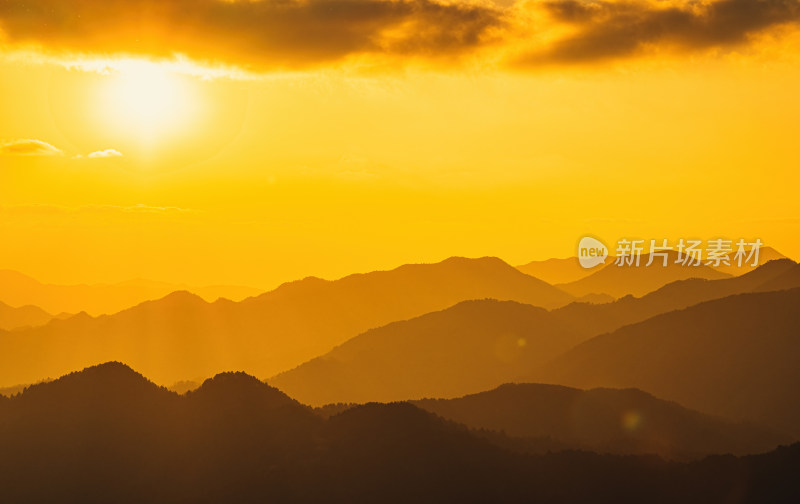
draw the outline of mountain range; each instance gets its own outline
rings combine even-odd
[[[568,324],[544,309],[511,301],[500,301],[488,299],[462,302],[450,308],[405,321],[396,322],[371,330],[351,339],[324,355],[270,379],[269,383],[304,403],[317,406],[333,402],[393,401],[429,397],[455,397],[492,387],[514,379],[547,362],[585,339],[586,335],[572,329]]]
[[[789,259],[770,262],[744,276],[715,280],[690,279],[674,282],[641,298],[630,296],[605,304],[572,303],[548,312],[528,305],[490,300],[469,301],[444,310],[371,330],[351,339],[328,353],[269,379],[270,383],[302,401],[316,406],[328,403],[404,400],[427,397],[450,398],[496,387],[502,383],[535,377],[534,372],[550,360],[581,342],[621,327],[702,302],[744,292],[763,290],[778,281],[788,284],[798,266]]]
[[[676,403],[662,400],[638,389],[616,389],[602,388],[583,390],[556,385],[523,383],[503,385],[495,389],[452,399],[426,399],[411,402],[416,406],[474,429],[484,429],[501,432],[514,437],[546,439],[564,448],[589,450],[601,453],[653,453],[665,458],[696,458],[715,453],[749,454],[769,451],[781,444],[791,442],[792,438],[752,424],[730,422],[687,409]]]
[[[577,297],[598,293],[607,294],[615,298],[619,298],[628,295],[639,297],[656,290],[669,283],[690,278],[697,278],[713,280],[732,276],[716,270],[704,264],[696,266],[677,263],[678,255],[675,251],[666,253],[666,266],[662,257],[654,257],[652,265],[646,266],[650,260],[650,254],[641,254],[639,265],[618,265],[610,261],[592,274],[571,282],[558,284],[555,286]]]
[[[736,276],[746,273],[763,265],[770,261],[782,259],[788,259],[787,257],[772,247],[766,246],[761,246],[758,251],[758,261],[754,264],[751,262],[745,261],[746,257],[743,258],[741,265],[734,259],[736,252],[732,252],[727,255],[729,264],[727,265],[723,263],[713,267],[718,271]],[[749,253],[750,249],[746,247],[746,252]]]
[[[599,270],[602,266],[594,268],[585,268],[581,266],[577,257],[570,257],[566,258],[554,258],[538,261],[532,261],[522,265],[518,265],[516,268],[523,272],[552,284],[560,284],[573,282],[590,275]],[[608,257],[605,262],[609,264],[615,259],[612,257]]]
[[[28,305],[17,307],[12,307],[0,301],[0,330],[11,330],[26,327],[33,327],[43,325],[53,319],[53,316],[40,308],[32,305]]]
[[[331,282],[310,277],[238,303],[226,300],[209,303],[192,294],[180,291],[112,315],[94,317],[84,314],[49,321],[45,326],[0,332],[0,383],[6,386],[34,382],[94,363],[114,359],[135,363],[163,384],[212,375],[223,369],[240,369],[262,376],[272,376],[269,382],[307,404],[405,400],[429,397],[456,398],[511,382],[542,382],[581,387],[638,388],[697,410],[732,419],[758,422],[797,437],[798,413],[786,399],[797,378],[788,364],[798,351],[791,335],[798,322],[794,308],[800,280],[800,266],[788,259],[774,260],[744,275],[713,280],[689,279],[671,283],[640,298],[629,296],[604,305],[571,301],[573,297],[494,258],[470,259],[452,258],[437,264],[408,265],[389,271],[355,275]],[[738,306],[743,292],[753,306]],[[648,355],[642,341],[660,350]],[[746,378],[736,377],[735,369],[744,369]],[[699,329],[690,327],[694,318],[700,321]]]
[[[570,324],[578,331],[596,334],[612,331],[622,326],[641,321],[659,314],[688,307],[701,302],[747,292],[762,292],[789,288],[800,287],[800,267],[791,259],[779,259],[767,263],[758,268],[740,276],[711,280],[697,278],[675,281],[641,297],[628,295],[612,303],[607,303],[600,306],[584,303],[574,303],[552,311],[554,314]]]
[[[334,281],[311,278],[285,284],[274,290],[236,303],[222,298],[211,304],[188,292],[175,292],[159,300],[149,301],[114,314],[95,317],[81,314],[36,328],[0,333],[0,385],[8,386],[34,382],[102,361],[121,360],[136,366],[163,384],[199,376],[211,376],[223,369],[243,370],[258,376],[271,376],[329,351],[335,346],[368,329],[444,309],[464,300],[492,298],[554,308],[572,302],[573,297],[542,281],[524,274],[496,258],[467,259],[452,258],[435,264],[404,265],[393,270],[353,275]]]
[[[0,270],[0,301],[15,307],[32,305],[53,314],[85,312],[93,316],[114,313],[148,300],[158,299],[178,290],[188,290],[209,301],[224,298],[238,301],[244,298],[260,294],[262,290],[250,287],[236,286],[214,286],[198,287],[145,280],[132,280],[113,284],[69,285],[46,284],[38,281],[31,277],[12,270]]]
[[[800,310],[800,288],[780,291],[739,294],[697,304],[684,309],[662,314],[587,340],[526,376],[527,380],[587,388],[598,387],[636,387],[691,408],[737,420],[749,420],[780,429],[795,436],[800,435],[800,404],[795,399],[800,385]]]
[[[630,294],[639,295],[644,294],[638,286],[633,290],[627,291],[624,286],[605,285],[611,279],[609,271],[594,280],[581,283],[577,282],[610,266],[615,266],[616,257],[612,256],[607,257],[602,265],[598,265],[592,268],[585,268],[580,265],[578,257],[574,257],[554,258],[526,263],[516,267],[521,271],[555,285],[564,284],[570,285],[566,290],[574,289],[580,295],[585,295],[587,290],[596,289],[596,293],[610,292],[612,290],[622,289],[623,295]],[[741,266],[734,259],[734,253],[729,253],[727,257],[728,265],[722,262],[718,265],[711,266],[713,270],[733,276],[738,276],[749,272],[765,264],[770,261],[788,258],[771,247],[760,247],[757,264],[742,260]],[[660,280],[654,275],[649,278],[645,287],[651,291],[669,282],[685,278],[685,271],[677,270],[661,273],[670,273]],[[636,269],[648,268],[649,255],[644,254],[641,258],[639,266],[629,266]],[[697,277],[708,278],[709,272],[702,267]],[[669,257],[670,262],[674,264],[678,253],[672,253]],[[658,257],[654,259],[654,265],[662,265],[664,260]]]
[[[580,503],[584,502],[723,503],[735,494],[738,502],[789,502],[800,497],[796,468],[800,462],[800,445],[785,446],[765,454],[742,457],[717,456],[690,463],[667,462],[652,456],[619,456],[573,451],[531,456],[501,447],[479,434],[406,403],[362,405],[325,419],[278,391],[243,373],[222,373],[204,382],[199,389],[181,396],[157,386],[120,363],[107,363],[29,388],[13,398],[0,398],[0,486],[5,501],[38,504],[71,502],[162,503],[273,502],[294,503],[341,502],[529,502]]]

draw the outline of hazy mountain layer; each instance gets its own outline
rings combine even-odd
[[[796,266],[794,262],[786,259],[771,262],[743,276],[718,280],[691,279],[675,282],[641,298],[629,296],[613,302],[599,305],[576,303],[548,312],[529,306],[485,300],[466,302],[446,310],[368,331],[350,340],[328,353],[270,379],[271,383],[307,404],[320,405],[333,402],[354,402],[403,400],[430,397],[451,398],[492,388],[507,382],[530,376],[536,368],[583,340],[659,314],[683,308],[704,301],[761,288],[764,284],[791,274]]]
[[[30,305],[15,307],[10,306],[4,303],[0,302],[0,330],[10,330],[27,327],[34,327],[43,325],[53,319],[53,316],[40,308]]]
[[[270,383],[306,404],[319,405],[334,402],[357,402],[402,400],[426,397],[455,397],[496,386],[514,379],[569,349],[587,337],[544,309],[509,301],[476,300],[461,303],[453,307],[406,321],[397,322],[363,333],[322,356],[270,379]]]
[[[131,363],[161,383],[167,384],[200,376],[211,376],[223,369],[241,369],[258,376],[270,376],[330,351],[333,347],[366,330],[446,308],[464,300],[486,298],[509,299],[550,308],[566,304],[574,298],[546,283],[522,273],[496,258],[469,259],[452,258],[439,263],[401,266],[395,270],[352,275],[333,282],[312,278],[286,284],[273,291],[236,303],[225,300],[209,303],[187,292],[177,292],[159,300],[147,302],[113,315],[92,318],[83,314],[64,320],[55,320],[43,327],[10,333],[0,333],[0,386],[30,383],[102,361],[119,360]]]
[[[694,409],[735,419],[748,419],[781,429],[796,436],[800,435],[800,404],[796,399],[800,382],[800,288],[782,291],[736,295],[703,303],[681,310],[663,314],[588,340],[528,376],[529,380],[588,388],[605,386],[619,388],[636,387]]]
[[[641,254],[639,265],[627,265],[617,266],[612,260],[608,260],[606,266],[598,266],[598,270],[589,275],[578,280],[556,285],[561,289],[577,297],[593,293],[603,293],[619,298],[627,295],[642,296],[672,282],[690,278],[717,279],[726,278],[731,275],[716,270],[704,264],[697,266],[684,265],[676,262],[677,252],[670,252],[667,256],[666,267],[661,256],[655,256],[652,265],[648,266],[649,254]]]
[[[237,301],[264,292],[260,289],[240,286],[216,286],[192,287],[185,285],[143,280],[132,280],[115,284],[71,285],[45,284],[19,272],[8,270],[0,270],[0,300],[13,306],[33,305],[53,314],[85,312],[95,316],[117,312],[148,300],[154,300],[165,296],[174,291],[187,290],[209,301],[213,301],[221,297]]]

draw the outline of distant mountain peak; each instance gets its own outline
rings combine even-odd
[[[202,306],[210,304],[199,296],[186,290],[178,290],[168,294],[160,299],[148,300],[125,310],[119,313],[129,312],[147,307],[151,307],[156,306],[162,308],[174,309],[183,306]]]
[[[178,290],[168,294],[160,299],[167,301],[179,301],[183,302],[186,301],[206,303],[200,296],[186,290]]]
[[[88,367],[82,370],[71,373],[58,380],[74,376],[83,376],[89,378],[98,378],[108,380],[128,379],[132,378],[139,381],[149,382],[149,380],[139,373],[124,363],[116,361],[107,362]]]
[[[676,264],[677,252],[673,251],[667,251],[666,267],[662,257],[656,255],[651,265],[647,266],[650,259],[650,254],[642,254],[638,263],[618,265],[614,262],[607,261],[606,265],[598,269],[591,274],[576,281],[564,284],[556,284],[557,287],[577,297],[592,293],[604,293],[619,299],[630,293],[637,297],[643,296],[677,280],[684,280],[690,278],[720,279],[732,276],[710,267],[703,263],[697,266]]]
[[[70,396],[76,394],[89,400],[97,400],[101,397],[114,396],[132,390],[138,390],[146,388],[157,390],[162,389],[142,375],[123,363],[115,361],[110,361],[72,372],[52,381],[45,381],[27,387],[21,396],[22,400],[27,400],[34,396],[55,394],[66,395]]]
[[[484,269],[502,271],[509,271],[519,273],[519,270],[498,257],[492,256],[484,256],[475,258],[471,258],[459,256],[453,256],[433,265],[457,267],[468,269]]]
[[[481,264],[492,264],[500,266],[509,266],[506,262],[499,258],[495,256],[483,256],[475,258],[471,258],[463,256],[452,256],[440,262],[441,263],[464,264],[470,263]]]
[[[409,402],[403,401],[396,401],[387,403],[371,402],[354,406],[331,417],[330,421],[332,425],[341,424],[349,427],[358,426],[361,433],[357,432],[353,434],[359,435],[363,433],[363,429],[373,426],[380,426],[380,435],[385,435],[387,431],[406,432],[411,426],[438,424],[433,415]]]
[[[261,387],[266,385],[256,378],[244,372],[239,371],[237,372],[225,372],[219,373],[213,377],[206,379],[198,390],[204,389],[206,390],[214,388],[235,387]]]
[[[266,402],[267,406],[278,407],[289,405],[300,407],[299,403],[279,390],[244,372],[222,372],[204,381],[200,387],[187,393],[187,397],[196,398],[212,398],[223,401],[228,404],[233,403],[246,403],[250,401],[257,401],[263,406]]]
[[[37,280],[29,276],[17,271],[8,269],[0,269],[0,277],[6,281],[13,280],[24,282],[30,284],[41,284]]]

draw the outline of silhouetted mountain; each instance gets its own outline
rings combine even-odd
[[[26,327],[33,327],[43,325],[53,319],[53,316],[38,307],[30,305],[22,306],[16,308],[0,302],[0,330],[11,330]]]
[[[565,351],[584,339],[584,334],[569,330],[569,326],[543,309],[510,301],[476,300],[463,302],[453,307],[406,321],[396,322],[361,334],[324,355],[269,380],[270,384],[307,404],[318,405],[334,402],[357,402],[402,400],[426,397],[456,397],[479,390],[491,388],[515,378]]]
[[[785,259],[771,262],[745,275],[718,280],[691,279],[675,282],[641,298],[629,296],[611,303],[597,305],[574,303],[550,312],[551,317],[527,308],[488,301],[466,303],[439,313],[373,330],[357,337],[329,353],[270,380],[272,384],[307,403],[317,405],[333,402],[354,402],[402,400],[424,397],[453,397],[493,387],[518,378],[514,371],[526,375],[556,350],[625,325],[645,320],[655,315],[686,307],[700,302],[758,289],[766,282],[790,273],[796,264]],[[519,360],[498,370],[497,352],[504,343]],[[514,335],[525,337],[526,347],[514,348]],[[537,344],[526,345],[532,333]],[[476,341],[484,342],[484,347],[467,344]],[[531,319],[533,313],[549,322]],[[541,348],[542,342],[558,342]],[[562,323],[552,323],[554,317]]]
[[[169,389],[169,390],[179,394],[184,394],[188,392],[196,389],[200,387],[201,383],[196,381],[190,380],[181,380],[170,385],[166,387]]]
[[[552,313],[571,325],[579,332],[596,335],[617,329],[625,325],[642,321],[659,314],[688,307],[698,303],[741,293],[769,290],[778,290],[770,285],[779,285],[785,288],[800,287],[800,270],[794,262],[788,259],[783,259],[768,262],[764,265],[741,276],[714,280],[708,280],[695,278],[673,282],[640,298],[626,296],[614,302],[596,306],[584,303],[574,303],[552,311]]]
[[[464,300],[488,298],[516,301],[546,308],[562,306],[573,300],[572,296],[538,279],[522,273],[494,256],[475,259],[453,257],[434,264],[407,264],[392,270],[350,275],[336,281],[327,281],[312,277],[282,285],[277,289],[245,302],[280,301],[284,303],[320,303],[341,305],[335,309],[345,308],[347,303],[356,303],[384,313],[373,317],[380,319],[400,320],[431,311],[428,307],[437,304],[442,309]]]
[[[521,271],[554,285],[573,283],[597,272],[605,266],[599,265],[593,268],[583,268],[580,264],[577,257],[568,257],[566,258],[554,258],[538,261],[533,261],[516,267]],[[773,260],[788,259],[787,257],[771,247],[760,247],[757,266],[753,266],[751,262],[742,261],[741,267],[734,259],[735,250],[727,256],[731,265],[720,264],[712,269],[733,276],[738,276],[749,272]],[[612,265],[616,259],[613,255],[606,258],[606,265]],[[645,261],[641,264],[646,264],[649,256],[643,255],[641,259]],[[656,257],[654,261],[654,265],[660,259]],[[672,261],[676,258],[673,254]]]
[[[577,303],[600,304],[604,304],[612,302],[616,299],[608,294],[596,293],[592,293],[576,298],[575,301]]]
[[[205,382],[198,391],[181,396],[157,387],[123,365],[114,363],[98,366],[28,390],[12,399],[0,399],[0,488],[3,501],[24,504],[96,502],[133,503],[236,503],[279,502],[283,503],[362,502],[405,503],[524,502],[575,503],[589,502],[724,503],[734,494],[741,503],[795,502],[800,493],[796,472],[800,461],[800,444],[766,454],[746,457],[716,456],[691,464],[669,463],[654,457],[598,455],[581,451],[532,456],[502,450],[467,430],[408,404],[371,404],[352,408],[325,421],[277,391],[241,373],[225,373]]]
[[[516,267],[522,272],[535,277],[552,284],[561,284],[573,282],[590,275],[599,270],[600,266],[591,269],[583,268],[580,264],[577,257],[569,257],[567,258],[555,258],[539,261],[534,261]],[[606,259],[607,264],[613,262],[614,258],[610,257]]]
[[[531,384],[506,384],[496,389],[455,399],[428,399],[412,402],[417,406],[443,417],[466,425],[474,429],[487,429],[503,432],[511,436],[534,438],[552,438],[561,445],[607,453],[654,453],[667,458],[686,458],[718,453],[744,454],[765,452],[793,439],[767,429],[748,424],[735,424],[684,408],[676,403],[661,400],[637,389],[594,389],[587,391],[555,385]]]
[[[667,312],[709,300],[758,289],[766,282],[790,273],[796,264],[785,259],[771,262],[745,275],[718,280],[691,279],[675,282],[641,298],[629,296],[611,303],[599,305],[573,303],[545,314],[527,307],[490,301],[468,302],[444,311],[372,330],[345,343],[331,352],[271,379],[270,383],[309,404],[318,405],[333,402],[354,402],[402,400],[424,397],[454,397],[493,387],[520,377],[515,372],[525,375],[560,348],[564,350],[584,339]],[[504,353],[515,358],[512,362],[502,362],[497,358]],[[515,348],[515,339],[524,339],[523,347]]]
[[[737,295],[703,303],[678,311],[663,314],[588,340],[547,365],[542,372],[533,372],[528,379],[587,388],[604,386],[621,388],[636,387],[694,409],[735,419],[750,420],[777,428],[800,437],[800,403],[795,400],[800,384],[800,303],[800,288],[783,291]]]
[[[56,376],[70,370],[106,360],[122,360],[136,366],[161,383],[171,383],[189,377],[210,376],[223,369],[242,369],[259,376],[271,376],[331,350],[336,345],[368,329],[449,307],[463,300],[488,297],[514,300],[550,307],[559,306],[571,301],[571,297],[546,283],[524,274],[496,258],[469,259],[452,258],[436,264],[402,266],[394,270],[354,275],[335,281],[308,279],[283,285],[274,291],[236,303],[226,300],[207,303],[189,292],[176,292],[156,301],[149,301],[113,315],[93,318],[81,314],[65,320],[55,320],[43,327],[0,335],[0,385],[33,382],[43,376]]]
[[[749,272],[771,261],[784,259],[788,259],[787,257],[771,247],[760,247],[757,265],[753,267],[752,262],[745,261],[746,257],[743,257],[741,265],[734,259],[736,250],[728,255],[730,265],[721,264],[714,267],[715,270],[735,276],[741,275]],[[746,249],[749,254],[749,247]],[[736,249],[735,244],[733,249]]]
[[[295,415],[301,410],[306,418],[313,414],[310,409],[276,389],[267,385],[255,378],[242,372],[225,372],[207,380],[198,388],[186,394],[192,403],[201,403],[214,404],[215,409],[222,406],[227,410],[234,408],[255,408],[270,412],[285,410],[294,411]]]
[[[603,293],[618,298],[628,295],[642,296],[672,282],[690,278],[717,279],[726,278],[730,276],[705,265],[695,266],[676,264],[677,252],[669,252],[668,256],[667,265],[663,266],[663,258],[656,256],[651,266],[646,266],[649,260],[649,254],[641,254],[639,266],[617,265],[612,261],[590,275],[575,281],[555,285],[561,289],[577,297],[595,293]]]
[[[783,274],[765,281],[753,290],[762,291],[762,292],[771,291],[791,289],[800,287],[800,264],[796,264]]]
[[[85,312],[95,315],[114,313],[145,301],[157,299],[177,290],[189,290],[209,301],[213,301],[221,297],[236,300],[259,294],[262,290],[250,287],[229,286],[190,287],[185,285],[143,280],[133,280],[112,284],[78,285],[62,285],[44,284],[24,274],[10,270],[0,270],[0,300],[13,306],[28,305],[35,305],[51,313],[72,313]]]

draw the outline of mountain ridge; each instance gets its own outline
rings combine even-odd
[[[404,321],[398,321],[361,333],[323,355],[269,379],[270,383],[307,404],[318,405],[333,402],[359,402],[405,400],[429,396],[452,397],[494,386],[514,378],[530,367],[544,362],[589,336],[570,329],[568,325],[544,309],[511,301],[486,299],[464,301],[449,308]]]
[[[44,325],[55,317],[37,306],[31,305],[26,305],[14,307],[0,301],[0,330],[13,330],[28,327],[34,327]]]
[[[652,266],[646,266],[650,258],[650,254],[641,254],[639,265],[631,266],[627,265],[619,266],[614,263],[610,263],[589,275],[569,283],[558,284],[557,286],[575,296],[581,296],[594,293],[603,293],[618,298],[628,295],[642,296],[674,281],[692,278],[720,279],[732,276],[716,270],[704,264],[698,266],[682,265],[676,264],[677,252],[671,251],[667,253],[667,265],[663,267],[663,258],[659,257],[654,260]]]
[[[494,389],[451,399],[424,399],[411,402],[417,406],[448,419],[462,423],[473,429],[487,429],[504,432],[510,436],[529,438],[547,438],[569,447],[605,453],[655,453],[664,458],[692,459],[715,453],[748,454],[768,451],[794,439],[751,424],[739,424],[701,414],[671,401],[664,401],[638,389],[617,389],[599,388],[584,390],[557,385],[526,383],[508,383]]]
[[[0,385],[36,382],[42,376],[52,376],[99,361],[122,360],[136,366],[161,383],[174,383],[189,377],[210,376],[223,369],[241,369],[257,376],[270,376],[324,353],[353,336],[369,329],[446,308],[466,299],[491,297],[537,303],[552,307],[568,303],[573,298],[546,283],[522,273],[496,258],[476,259],[456,258],[433,264],[404,266],[390,271],[353,275],[337,281],[300,281],[237,303],[222,299],[209,303],[187,292],[175,292],[159,300],[144,302],[114,314],[95,317],[80,314],[64,320],[54,320],[44,326],[10,333],[0,331]],[[19,356],[37,356],[21,363]]]
[[[13,398],[0,399],[0,484],[4,499],[20,504],[70,502],[165,503],[272,502],[301,503],[382,501],[390,504],[408,502],[535,502],[572,503],[592,502],[725,503],[733,493],[749,502],[784,502],[800,495],[795,469],[800,462],[800,443],[763,454],[741,457],[715,456],[691,463],[668,462],[654,456],[617,456],[575,451],[530,455],[498,446],[485,436],[406,403],[361,405],[324,420],[303,406],[274,408],[269,402],[241,400],[253,389],[280,394],[254,378],[235,373],[221,373],[206,385],[224,393],[178,395],[157,387],[137,372],[120,363],[107,363],[57,379]]]
[[[147,300],[159,299],[177,290],[190,290],[210,301],[220,298],[232,298],[239,300],[261,293],[261,289],[251,287],[223,285],[192,287],[181,284],[135,279],[114,283],[61,285],[41,282],[32,277],[14,270],[0,269],[0,300],[12,306],[33,305],[53,314],[87,312],[94,316],[105,314],[112,314]]]
[[[795,365],[800,357],[800,313],[796,310],[800,302],[800,287],[791,290],[739,294],[703,302],[683,309],[661,314],[584,341],[526,377],[530,380],[586,388],[606,386],[616,388],[636,387],[691,408],[737,420],[750,420],[773,427],[796,436],[800,433],[800,408],[790,398],[800,385],[800,372]]]

